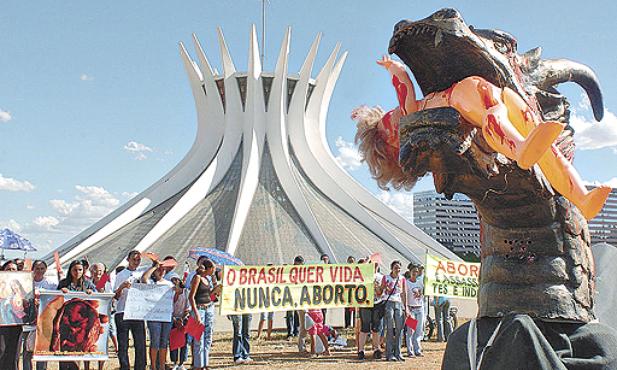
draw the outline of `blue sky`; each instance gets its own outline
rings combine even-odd
[[[160,178],[182,158],[192,144],[196,129],[195,109],[176,43],[182,41],[190,45],[191,33],[197,33],[212,64],[221,71],[215,28],[221,25],[238,70],[246,68],[249,25],[260,24],[260,0],[165,2],[161,1],[41,2],[35,6],[29,2],[5,0],[0,15],[0,166],[0,227],[11,227],[33,241],[44,252],[56,247]],[[421,19],[443,6],[456,7],[469,23],[481,28],[501,28],[518,37],[519,52],[542,45],[544,58],[566,58],[582,62],[595,69],[601,81],[607,113],[602,123],[593,124],[579,87],[566,85],[562,87],[575,109],[573,121],[578,131],[574,138],[579,143],[575,164],[585,180],[610,182],[617,187],[617,100],[617,81],[613,75],[617,59],[617,47],[613,38],[617,4],[609,1],[562,1],[558,2],[520,1],[515,5],[493,1],[390,1],[382,6],[373,1],[297,1],[269,0],[268,11],[265,70],[272,70],[286,26],[293,27],[289,72],[297,72],[317,31],[324,33],[317,63],[321,66],[337,41],[350,53],[332,98],[328,120],[328,139],[333,152],[356,179],[388,203],[404,212],[412,198],[406,193],[383,194],[371,180],[365,167],[359,166],[353,145],[354,125],[348,114],[361,103],[392,108],[396,101],[386,73],[374,61],[386,52],[394,24],[402,18]],[[416,190],[432,189],[431,179],[420,182]]]

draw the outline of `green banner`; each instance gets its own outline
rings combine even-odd
[[[221,315],[235,314],[280,311],[315,308],[346,307],[369,307],[373,306],[374,284],[374,264],[319,264],[314,265],[254,266],[225,266],[223,272],[223,288],[221,298]]]

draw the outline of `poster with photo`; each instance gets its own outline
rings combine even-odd
[[[35,345],[33,361],[73,361],[106,360],[108,356],[107,347],[111,305],[113,293],[95,293],[90,295],[79,292],[64,293],[57,291],[42,291],[40,297],[39,311],[37,323]]]
[[[33,290],[33,280],[30,272],[22,272],[0,271],[0,326],[7,326],[29,324],[35,321],[34,297]]]

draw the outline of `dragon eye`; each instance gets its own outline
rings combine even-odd
[[[504,42],[498,41],[494,41],[494,45],[497,50],[502,53],[506,53],[509,51],[508,47]]]

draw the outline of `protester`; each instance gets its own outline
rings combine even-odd
[[[60,281],[58,284],[57,289],[64,293],[75,292],[82,292],[88,294],[90,294],[96,290],[95,285],[89,280],[85,278],[84,271],[84,267],[82,261],[78,260],[75,260],[70,263],[68,270],[68,276]],[[62,361],[59,366],[60,370],[79,370],[79,365],[75,362]]]
[[[274,312],[261,312],[260,315],[260,320],[258,326],[257,339],[261,339],[261,335],[263,330],[264,325],[267,320],[266,340],[271,340],[271,335],[273,328]]]
[[[354,319],[355,308],[351,307],[346,307],[344,313],[344,317],[345,323],[343,327],[348,328],[354,324]],[[346,262],[349,264],[354,264],[355,262],[355,257],[351,256],[348,256]]]
[[[95,291],[101,293],[109,293],[113,292],[105,264],[101,263],[95,263],[90,266],[90,272],[91,280],[95,287]],[[116,352],[118,351],[117,340],[115,330],[114,320],[110,320],[108,324],[108,337],[111,338],[114,348]],[[98,366],[99,370],[102,370],[104,367],[105,361],[98,361]],[[89,368],[89,362],[85,362],[85,369],[88,370]],[[83,258],[82,262],[86,260]]]
[[[329,255],[328,255],[324,253],[324,254],[321,255],[320,260],[321,260],[323,264],[330,264],[330,259]],[[327,313],[327,309],[323,307],[322,311],[324,324],[325,324],[326,320]]]
[[[374,279],[374,302],[373,307],[363,307],[359,310],[361,326],[358,343],[358,360],[365,360],[364,348],[367,339],[370,332],[373,346],[373,359],[381,359],[383,355],[381,349],[381,335],[383,328],[383,318],[385,310],[380,307],[380,305],[385,305],[382,295],[383,293],[382,285],[383,276],[379,271],[379,267],[377,263],[374,263],[375,270]]]
[[[252,318],[252,314],[242,314],[240,315],[231,315],[230,317],[233,327],[233,337],[232,352],[235,364],[248,364],[254,362],[250,356],[250,327]]]
[[[40,290],[55,290],[58,284],[55,282],[45,277],[47,270],[47,263],[42,260],[35,260],[32,266],[35,300],[35,305],[38,309]],[[26,338],[22,369],[25,370],[31,370],[36,331],[36,325],[27,325],[23,327],[24,333],[28,333]],[[46,370],[46,362],[36,362],[36,370]]]
[[[212,295],[220,293],[220,287],[217,283],[213,275],[215,271],[214,263],[208,259],[202,259],[191,282],[191,287],[189,295],[189,300],[192,310],[193,317],[199,324],[203,324],[205,328],[200,338],[194,338],[193,343],[194,369],[209,369],[209,356],[212,343],[214,313],[214,305],[212,301]]]
[[[401,347],[402,331],[406,316],[408,317],[406,297],[406,287],[404,277],[400,276],[401,262],[396,260],[391,263],[391,272],[383,277],[381,287],[384,293],[385,308],[386,346],[386,361],[405,361],[400,352]]]
[[[405,281],[406,289],[407,306],[409,314],[417,321],[415,330],[407,326],[406,327],[406,344],[408,357],[423,356],[421,345],[421,341],[423,337],[424,317],[424,285],[423,281],[418,278],[419,271],[419,267],[413,263],[408,266],[409,270],[409,278]]]
[[[127,370],[131,369],[140,370],[145,370],[146,364],[146,350],[145,325],[143,321],[139,320],[124,320],[124,313],[128,291],[132,283],[139,281],[144,271],[144,268],[139,268],[141,261],[141,251],[133,250],[127,255],[128,266],[123,270],[117,273],[113,287],[117,301],[117,308],[115,317],[118,345],[118,358],[120,366],[120,370]],[[130,366],[128,353],[129,341],[129,331],[133,338],[135,356],[134,367]]]
[[[305,324],[305,310],[296,310],[294,317],[294,321],[298,328],[298,349],[301,353],[306,351],[306,346],[305,339],[307,335]],[[294,258],[293,265],[304,265],[304,259],[300,254]]]
[[[173,271],[177,265],[177,261],[175,257],[170,255],[168,255],[162,260],[165,261],[171,261],[169,260],[176,262],[176,266],[168,266],[164,267],[164,279],[171,281],[171,277],[174,275]]]
[[[17,267],[17,271],[24,271],[25,265],[25,260],[20,258],[16,258],[13,260]]]
[[[437,325],[437,338],[438,342],[443,342],[448,340],[448,338],[452,331],[451,323],[448,319],[449,314],[450,302],[448,298],[443,296],[433,297],[433,303],[435,314],[435,321]]]
[[[263,329],[264,325],[267,320],[267,333],[266,340],[270,340],[273,327],[274,312],[261,312],[260,315],[260,320],[258,324],[257,339],[260,339]],[[268,262],[267,266],[273,266],[273,264]]]
[[[298,335],[298,325],[296,325],[295,320],[295,311],[286,311],[285,314],[286,325],[287,335],[287,339],[288,341],[292,340],[292,338]]]
[[[185,326],[188,316],[189,311],[188,296],[181,278],[177,274],[172,272],[172,273],[168,275],[175,288],[172,320],[173,328],[180,328]],[[188,337],[185,333],[185,344],[179,348],[170,351],[170,356],[173,366],[171,370],[185,370],[184,364],[188,358],[187,342]]]
[[[156,321],[148,320],[147,324],[150,343],[150,348],[149,353],[151,370],[166,370],[167,349],[169,344],[169,338],[172,325],[171,321]],[[154,260],[150,268],[143,273],[140,282],[144,284],[152,284],[172,288],[174,284],[164,278],[165,270],[161,265],[160,261]]]
[[[91,278],[90,265],[88,258],[84,258],[80,260],[84,269],[84,277],[88,280],[92,279]]]
[[[18,370],[18,358],[17,356],[20,337],[22,333],[22,325],[14,325],[12,326],[4,326],[0,327],[0,369],[5,370]],[[18,266],[12,259],[3,264],[1,270],[14,272],[18,271]]]
[[[330,355],[328,340],[326,336],[325,326],[323,320],[323,315],[322,310],[318,309],[307,309],[307,314],[313,322],[313,324],[308,330],[309,335],[311,340],[311,350],[310,352],[312,357],[317,357],[316,348],[316,341],[318,337],[321,340],[324,347],[324,355]]]

